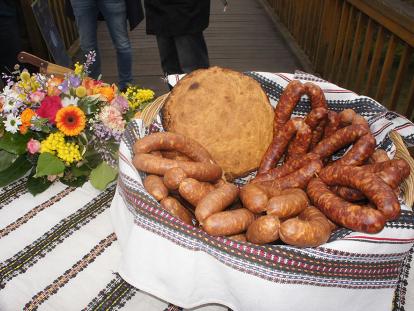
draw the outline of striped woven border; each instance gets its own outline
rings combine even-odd
[[[128,179],[125,175],[119,175],[118,188],[123,198],[135,215],[136,224],[190,250],[204,251],[210,254],[223,263],[243,272],[251,274],[278,283],[307,284],[323,286],[350,288],[386,288],[395,287],[398,279],[399,270],[406,253],[382,254],[357,254],[331,250],[320,247],[313,249],[299,249],[287,246],[278,245],[268,246],[255,246],[249,243],[239,243],[226,238],[210,236],[200,229],[186,225],[163,210],[159,208],[158,204],[146,194],[142,192],[142,187],[133,187],[133,181]]]

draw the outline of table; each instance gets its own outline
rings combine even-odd
[[[33,197],[25,187],[26,177],[0,189],[0,311],[29,310],[147,310],[152,311],[177,310],[173,305],[140,291],[127,283],[117,273],[117,266],[121,258],[120,246],[111,224],[110,207],[116,188],[113,184],[101,193],[88,183],[79,188],[69,187],[57,182],[43,193]],[[211,306],[200,309],[213,311],[227,310],[218,306]]]

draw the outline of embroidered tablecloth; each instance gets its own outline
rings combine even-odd
[[[121,278],[115,271],[122,254],[111,223],[109,208],[115,192],[115,184],[100,193],[88,183],[79,188],[69,187],[60,183],[56,183],[43,193],[34,197],[27,191],[25,177],[0,190],[0,311],[35,310],[65,311],[70,310],[112,310],[179,311],[176,307],[136,289]],[[228,309],[218,306],[208,306],[199,311],[222,311]]]

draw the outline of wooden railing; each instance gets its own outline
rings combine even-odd
[[[57,27],[64,43],[69,56],[73,56],[77,52],[79,45],[78,35],[75,23],[65,15],[64,8],[64,0],[49,0],[49,5],[51,10]],[[37,25],[31,6],[32,0],[20,0],[20,5],[24,19],[25,31],[29,45],[28,50],[34,54],[45,59],[52,60],[47,50],[45,43]]]
[[[69,55],[72,56],[75,54],[79,47],[78,34],[77,30],[76,25],[73,20],[69,19],[65,14],[64,7],[64,0],[49,0],[49,5],[51,9],[56,24],[58,28],[62,38],[64,42]]]
[[[332,82],[361,94],[372,97],[390,109],[405,115],[409,118],[413,118],[414,100],[414,14],[410,15],[414,8],[394,0],[267,0],[279,18],[308,57],[315,73]]]

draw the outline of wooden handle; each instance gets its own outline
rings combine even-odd
[[[22,63],[27,63],[35,66],[39,68],[41,73],[46,73],[47,69],[49,63],[46,61],[36,56],[26,52],[23,51],[19,53],[17,59]]]

